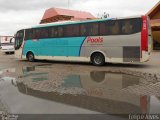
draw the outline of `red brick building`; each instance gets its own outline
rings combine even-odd
[[[40,24],[47,23],[55,22],[60,21],[65,21],[70,20],[74,21],[85,20],[95,19],[97,17],[94,17],[91,13],[87,12],[72,10],[57,8],[51,8],[47,10],[46,10],[43,16],[41,22],[40,20]]]

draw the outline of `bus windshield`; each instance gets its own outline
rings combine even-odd
[[[24,33],[22,29],[20,32],[19,30],[15,36],[15,50],[19,49],[21,47],[23,40]]]

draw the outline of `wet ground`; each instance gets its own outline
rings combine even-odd
[[[90,64],[86,63],[52,62],[54,61],[39,61],[34,63],[30,63],[26,61],[19,61],[15,59],[13,55],[5,55],[0,52],[0,111],[4,111],[8,113],[17,114],[99,114],[104,113],[110,115],[116,115],[117,119],[124,118],[120,115],[129,114],[156,113],[160,113],[160,52],[155,52],[152,55],[152,59],[148,63],[138,64],[107,64],[103,67],[95,67]],[[110,116],[111,118],[116,116]]]

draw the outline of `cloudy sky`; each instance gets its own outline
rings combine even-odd
[[[23,28],[30,27],[39,23],[46,9],[53,7],[68,8],[68,0],[0,0],[0,36],[7,35],[14,35],[14,33],[18,30]],[[105,12],[110,14],[110,17],[122,17],[135,15],[139,15],[147,13],[159,0],[70,0],[69,9],[73,9],[81,11],[86,11],[90,12],[97,17],[98,14],[101,14]]]

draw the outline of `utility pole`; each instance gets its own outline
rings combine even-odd
[[[68,10],[70,6],[70,1],[68,0]]]

